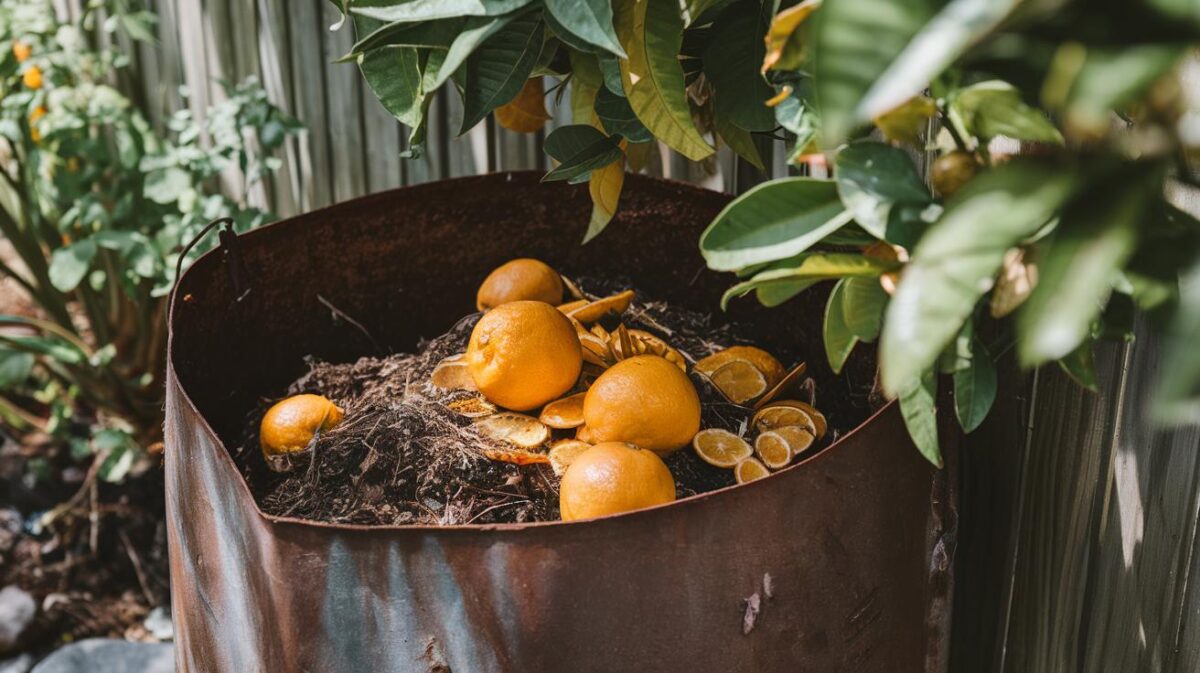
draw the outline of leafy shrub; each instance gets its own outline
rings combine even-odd
[[[1178,62],[1200,36],[1200,19],[1190,3],[1161,0],[1120,1],[834,0],[779,3],[739,0],[507,0],[500,2],[342,0],[359,37],[351,55],[380,99],[420,140],[430,92],[450,82],[463,95],[464,131],[494,110],[498,122],[516,130],[537,130],[546,117],[540,78],[548,75],[568,84],[574,124],[551,132],[544,148],[559,163],[545,178],[588,182],[595,206],[587,238],[599,233],[617,206],[625,169],[639,170],[654,140],[694,160],[704,160],[723,142],[753,163],[760,163],[751,134],[788,134],[789,161],[800,168],[813,159],[831,165],[834,179],[790,177],[760,185],[734,201],[703,234],[699,245],[710,267],[742,276],[725,299],[752,293],[766,306],[778,305],[820,282],[834,282],[824,320],[826,356],[837,371],[857,343],[880,342],[882,388],[897,397],[910,431],[925,457],[940,464],[934,409],[939,373],[952,376],[957,419],[968,432],[982,423],[996,395],[996,359],[1013,347],[1026,367],[1056,361],[1084,386],[1095,386],[1090,354],[1097,338],[1129,338],[1135,307],[1161,322],[1173,322],[1179,339],[1159,408],[1165,419],[1190,419],[1199,415],[1200,354],[1186,344],[1200,336],[1200,306],[1193,292],[1180,301],[1179,275],[1197,262],[1200,224],[1163,198],[1168,179],[1196,185],[1186,162],[1195,155],[1197,118],[1180,93]],[[912,156],[936,152],[931,191]],[[996,139],[1024,142],[1027,156],[996,155]]]
[[[252,185],[279,165],[270,155],[299,125],[272,105],[256,81],[225,85],[228,99],[210,109],[203,124],[183,110],[170,119],[167,134],[158,134],[129,98],[110,83],[128,60],[120,51],[95,46],[97,36],[88,30],[102,10],[110,17],[101,29],[149,40],[154,15],[127,10],[128,3],[92,3],[79,23],[60,23],[49,0],[2,0],[0,10],[0,233],[11,245],[20,264],[0,263],[0,272],[24,288],[43,316],[0,316],[0,418],[11,432],[42,432],[69,446],[76,457],[101,456],[100,477],[117,481],[130,469],[141,447],[155,441],[160,430],[165,346],[165,297],[173,284],[180,251],[210,220],[229,215],[241,231],[269,221],[270,215],[224,196],[215,189],[218,175],[232,166]],[[203,244],[190,253],[188,261],[205,250]]]

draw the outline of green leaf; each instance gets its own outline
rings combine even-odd
[[[723,296],[720,306],[724,309],[732,298],[742,296],[752,291],[760,291],[759,298],[763,300],[762,289],[774,290],[780,293],[783,299],[779,301],[763,301],[764,305],[774,306],[821,281],[849,277],[875,278],[884,272],[897,268],[897,264],[854,253],[806,253],[757,273],[753,277],[730,288]]]
[[[51,284],[61,292],[71,292],[80,284],[90,268],[93,260],[97,253],[97,246],[95,241],[89,238],[55,250],[52,254],[48,272]]]
[[[682,41],[683,21],[677,4],[672,0],[619,0],[616,13],[616,30],[622,46],[630,57],[619,61],[624,91],[632,108],[644,125],[657,137],[669,146],[690,159],[697,161],[711,155],[714,151],[694,125],[687,99],[683,73],[678,57]]]
[[[355,24],[367,34],[354,44],[348,56],[354,56],[385,47],[402,47],[425,48],[446,50],[464,29],[466,19],[459,17],[415,23],[407,22],[393,22],[377,27],[379,23],[371,23],[369,28],[360,24],[363,20],[356,20]]]
[[[1172,44],[1123,45],[1108,49],[1098,48],[1088,49],[1076,43],[1062,46],[1056,55],[1042,92],[1043,103],[1052,110],[1060,110],[1066,125],[1100,131],[1107,130],[1111,124],[1111,112],[1136,99],[1161,77],[1175,67],[1187,49],[1187,45]]]
[[[882,326],[883,316],[889,297],[875,276],[847,278],[844,292],[844,321],[848,329],[861,341],[869,343],[878,339]]]
[[[888,224],[895,205],[925,206],[932,202],[932,197],[917,171],[912,159],[908,153],[892,146],[873,141],[860,141],[849,144],[836,155],[836,181],[841,201],[859,225],[880,239],[886,239]]]
[[[759,170],[766,170],[758,149],[754,142],[752,135],[747,131],[726,120],[719,118],[714,120],[718,136],[737,154]]]
[[[595,55],[570,50],[569,55],[572,73],[569,80],[570,84],[570,101],[573,124],[593,124],[595,100],[603,83],[598,61]]]
[[[0,390],[7,390],[24,383],[29,377],[36,360],[33,354],[7,349],[0,349]]]
[[[545,140],[544,147],[547,154],[559,161],[560,165],[544,175],[543,181],[570,180],[584,176],[591,171],[606,166],[621,158],[622,154],[616,138],[606,136],[594,127],[586,125],[567,125],[554,130]]]
[[[613,24],[612,0],[545,0],[546,11],[556,25],[561,27],[571,35],[622,58],[627,57],[619,42]]]
[[[863,99],[879,78],[905,49],[910,41],[936,12],[939,4],[936,0],[826,0],[814,16],[815,23],[812,38],[812,60],[819,116],[822,123],[823,144],[829,147],[837,146],[858,124],[878,115],[863,115],[858,112]]]
[[[611,93],[625,97],[625,89],[622,82],[621,67],[618,58],[605,55],[601,55],[598,59],[599,67],[604,85]]]
[[[722,210],[701,236],[700,243],[701,252],[710,268],[721,271],[729,271],[756,264],[778,260],[797,255],[852,220],[838,199],[836,186],[832,181],[801,177],[775,180],[756,186],[733,201]]]
[[[653,135],[645,127],[634,113],[627,99],[622,95],[615,94],[606,87],[601,87],[596,94],[594,108],[596,114],[609,134],[614,135],[619,135],[634,143],[645,142],[653,139]]]
[[[1034,365],[1066,356],[1087,338],[1104,305],[1118,272],[1133,253],[1138,237],[1138,231],[1151,200],[1162,188],[1163,173],[1159,167],[1139,164],[1093,182],[1067,209],[1038,262],[1038,284],[1017,314],[1018,350],[1022,364]]]
[[[840,374],[854,347],[858,341],[845,322],[844,296],[846,280],[842,280],[835,285],[829,297],[824,314],[823,329],[823,340],[826,356],[831,368],[835,374]]]
[[[895,108],[919,93],[939,74],[958,59],[964,52],[998,27],[1022,4],[1025,0],[951,0],[913,36],[906,47],[877,79],[858,106],[855,117],[860,120],[872,119]]]
[[[1152,407],[1155,419],[1164,422],[1174,424],[1194,424],[1200,422],[1200,348],[1195,347],[1200,341],[1200,262],[1184,275],[1180,283],[1180,305],[1170,326],[1162,361],[1171,365],[1164,368]]]
[[[432,92],[439,88],[455,74],[474,52],[493,36],[508,26],[516,16],[507,15],[495,17],[474,17],[467,19],[447,50],[435,49],[429,50],[424,68],[422,89],[426,92]]]
[[[387,22],[415,22],[463,16],[495,16],[508,13],[528,5],[533,0],[354,0],[350,9],[352,13]]]
[[[583,239],[582,243],[586,244],[604,230],[615,214],[623,186],[625,174],[624,172],[625,162],[623,158],[606,166],[592,171],[589,180],[589,191],[593,204],[593,208],[588,228]]]
[[[936,409],[937,379],[933,371],[928,371],[907,384],[898,396],[902,416],[911,437],[919,451],[928,461],[938,468],[942,467],[937,428]]]
[[[880,351],[882,380],[885,390],[895,394],[933,366],[944,347],[953,339],[984,293],[988,291],[1008,249],[1037,232],[1071,196],[1077,180],[1073,172],[1018,159],[978,176],[950,201],[941,219],[931,226],[914,249],[911,260],[887,310]]]
[[[948,114],[950,121],[963,135],[976,137],[986,142],[997,136],[1004,136],[1018,140],[1059,144],[1063,143],[1062,135],[1042,111],[1025,104],[1016,88],[1005,82],[994,80],[972,85],[961,90],[951,97]]]
[[[423,122],[425,92],[423,88],[418,49],[405,47],[389,47],[364,54],[359,61],[360,69],[368,85],[384,107],[399,121],[411,127],[419,126]]]
[[[127,433],[109,429],[105,429],[98,432],[92,439],[93,452],[104,457],[98,470],[98,474],[102,480],[114,483],[122,481],[128,474],[134,463],[138,452],[138,447]]]
[[[966,367],[956,370],[953,375],[955,408],[956,415],[963,430],[967,433],[974,432],[987,416],[995,400],[997,388],[997,377],[995,367],[991,357],[980,343],[974,341],[971,345],[971,356]]]
[[[151,170],[146,176],[143,191],[144,197],[158,204],[172,204],[176,202],[181,194],[192,187],[192,177],[186,170],[174,167]]]
[[[1094,342],[1088,338],[1069,354],[1058,360],[1058,364],[1065,373],[1080,386],[1092,391],[1097,391],[1098,383],[1093,354]],[[1174,363],[1174,360],[1167,360]]]
[[[774,94],[759,72],[765,52],[764,35],[767,29],[761,15],[761,4],[752,0],[744,0],[733,4],[721,12],[714,24],[711,36],[702,56],[705,75],[714,88],[714,115],[748,131],[771,131],[774,127],[774,113],[765,103]]]
[[[467,60],[463,95],[464,101],[463,118],[459,133],[464,133],[488,115],[491,111],[515,98],[530,75],[543,46],[543,24],[535,13],[514,20],[502,30],[486,40]]]

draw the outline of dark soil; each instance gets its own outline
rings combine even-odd
[[[258,447],[257,426],[264,412],[274,400],[266,400],[247,416],[244,440],[233,453],[261,508],[268,514],[329,522],[369,525],[441,525],[515,523],[558,520],[558,476],[545,464],[518,466],[485,458],[483,449],[497,447],[471,430],[471,421],[446,407],[447,402],[473,393],[443,391],[427,383],[433,369],[444,357],[463,352],[480,314],[466,316],[448,332],[419,346],[417,353],[365,358],[344,365],[309,360],[309,372],[290,385],[285,394],[315,393],[327,396],[346,411],[345,421],[316,440],[305,461],[284,475],[266,468]],[[605,327],[614,328],[618,322],[654,333],[669,342],[691,362],[736,343],[750,343],[751,330],[717,322],[714,317],[639,298],[619,320],[608,318]],[[732,470],[713,468],[685,448],[666,458],[681,498],[734,484]],[[702,427],[741,431],[752,410],[727,402],[704,378],[691,374],[702,401]],[[590,294],[603,295],[629,285],[583,281],[582,285]],[[787,366],[793,364],[786,353],[775,353]],[[573,436],[573,431],[555,431],[555,438]]]

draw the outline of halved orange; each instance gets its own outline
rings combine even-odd
[[[779,433],[772,431],[768,431],[759,435],[755,441],[755,453],[765,466],[772,469],[779,469],[788,465],[794,456],[793,450],[788,440]]]
[[[747,441],[727,430],[714,428],[702,430],[696,434],[692,441],[693,449],[700,458],[711,465],[718,467],[727,468],[735,467],[739,462],[753,455],[753,449]]]
[[[787,426],[801,426],[808,427],[815,436],[816,432],[815,422],[807,411],[800,407],[786,401],[772,404],[759,409],[753,416],[752,423],[756,430],[764,432]]]
[[[807,366],[805,362],[801,362],[794,367],[765,393],[758,401],[755,405],[755,408],[760,408],[770,403],[791,388],[799,378],[806,373]]]
[[[736,404],[744,404],[764,393],[768,388],[767,382],[762,372],[746,360],[734,359],[726,363],[716,370],[708,375],[709,379],[725,397]]]
[[[431,384],[439,388],[451,390],[467,390],[471,391],[478,390],[469,372],[467,363],[461,354],[446,358],[435,367],[430,377]]]
[[[570,316],[586,324],[596,322],[609,313],[619,314],[627,310],[635,295],[634,290],[627,290],[617,294],[590,302],[583,306],[565,312]]]
[[[453,400],[447,403],[447,407],[459,414],[468,418],[477,418],[491,415],[497,411],[497,407],[482,397],[478,396],[473,396]]]
[[[763,464],[754,458],[746,458],[737,464],[734,469],[735,480],[738,484],[742,484],[769,476],[770,472]]]
[[[756,425],[761,414],[765,413],[768,409],[779,407],[791,408],[802,412],[812,421],[812,432],[818,438],[823,438],[827,431],[828,426],[826,417],[818,410],[810,404],[799,400],[781,400],[762,406],[755,415],[754,420]],[[770,424],[774,427],[787,425],[808,425],[803,422],[794,423],[788,422],[778,422]],[[795,417],[791,414],[778,417],[781,421]]]
[[[551,467],[555,474],[561,477],[576,457],[592,447],[592,445],[576,439],[564,439],[552,443],[548,456]]]
[[[544,444],[550,439],[550,429],[537,419],[526,415],[513,412],[502,412],[479,419],[475,422],[474,427],[483,436],[498,441],[506,442],[521,448],[530,449]]]
[[[587,393],[578,393],[557,400],[546,405],[539,416],[540,421],[551,428],[560,429],[568,429],[580,427],[584,424],[583,409],[583,400]]]
[[[698,360],[693,368],[698,372],[710,376],[728,363],[737,360],[742,360],[747,362],[760,372],[767,383],[767,387],[772,387],[784,377],[786,372],[782,364],[772,355],[763,349],[752,346],[733,346]]]

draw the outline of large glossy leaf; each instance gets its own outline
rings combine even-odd
[[[854,253],[805,253],[786,263],[775,265],[732,287],[724,294],[721,304],[724,309],[731,299],[742,296],[752,291],[759,291],[762,300],[762,290],[774,290],[782,294],[769,294],[768,297],[779,297],[784,300],[821,281],[850,277],[874,278],[885,272],[896,268],[896,264]],[[783,301],[765,301],[763,305],[774,306]]]
[[[831,181],[797,177],[780,179],[758,185],[736,199],[722,210],[701,236],[700,243],[701,252],[711,269],[729,271],[757,264],[783,259],[800,253],[849,222],[851,218],[838,199],[836,185]]]
[[[630,57],[619,62],[624,90],[632,108],[644,125],[657,137],[677,151],[693,160],[700,160],[715,152],[694,125],[686,96],[683,72],[678,57],[682,41],[683,21],[677,4],[672,0],[619,0],[616,7],[616,30],[622,46]]]
[[[55,250],[52,254],[49,269],[49,279],[52,285],[61,292],[71,292],[78,286],[87,273],[98,251],[95,241],[89,238]]]
[[[545,175],[543,181],[570,180],[582,176],[593,170],[610,164],[623,157],[616,138],[606,136],[594,127],[586,125],[569,125],[557,129],[547,136],[544,146],[546,153],[560,162],[560,165]]]
[[[626,97],[614,93],[606,87],[601,87],[595,97],[595,112],[608,134],[619,135],[635,143],[646,142],[652,139],[653,135],[645,127],[634,113]]]
[[[360,57],[359,66],[365,80],[383,106],[401,122],[411,127],[418,127],[423,121],[425,91],[423,90],[419,51],[415,48],[401,47],[389,47],[369,52]]]
[[[844,321],[848,329],[861,341],[869,343],[877,339],[881,331],[884,312],[889,298],[876,276],[848,278],[845,285],[844,296]]]
[[[801,2],[780,12],[773,17],[765,38],[765,52],[761,68],[763,72],[773,69],[792,70],[799,68],[802,64],[803,51],[800,27],[821,4],[821,0],[804,0]]]
[[[1063,142],[1062,135],[1043,112],[1024,103],[1018,90],[1006,82],[993,80],[967,86],[952,96],[949,106],[949,118],[962,135],[968,137],[974,136],[985,142],[997,136],[1004,136],[1018,140],[1059,144]]]
[[[593,209],[588,228],[583,239],[583,243],[587,243],[601,233],[611,220],[617,209],[624,181],[625,171],[625,162],[623,157],[606,166],[592,171],[589,180],[589,192],[593,205]]]
[[[880,239],[887,239],[887,228],[895,206],[906,205],[923,207],[932,202],[932,197],[917,171],[911,156],[902,150],[876,141],[860,141],[849,144],[836,155],[836,181],[840,198],[857,223]]]
[[[426,92],[432,92],[448,81],[480,46],[491,37],[504,28],[514,19],[514,14],[494,17],[471,17],[466,20],[461,29],[446,50],[436,49],[430,51],[423,72],[423,87]]]
[[[355,43],[351,50],[351,54],[360,54],[384,47],[406,47],[447,49],[464,26],[467,19],[460,17],[416,23],[404,22],[389,23],[379,26],[377,22],[367,19],[357,19],[355,23],[365,35]]]
[[[901,411],[905,424],[914,443],[922,455],[931,463],[940,468],[942,464],[938,438],[936,412],[937,378],[933,371],[927,371],[920,377],[913,380],[902,389],[898,397]]]
[[[973,432],[981,424],[988,414],[995,399],[997,388],[997,377],[994,362],[982,345],[977,342],[972,342],[968,365],[959,369],[953,373],[955,407],[956,415],[963,430],[968,433]]]
[[[352,13],[387,22],[414,22],[463,16],[495,16],[511,12],[530,4],[533,0],[351,0],[348,4]]]
[[[735,153],[760,170],[766,170],[758,149],[754,142],[753,137],[749,132],[727,120],[717,118],[714,124],[718,135]]]
[[[7,349],[0,349],[0,391],[5,390],[24,383],[28,378],[35,363],[35,358],[33,354]]]
[[[1093,351],[1094,343],[1092,339],[1087,339],[1068,355],[1058,360],[1059,367],[1075,382],[1086,389],[1094,391],[1098,390],[1098,383]],[[1171,362],[1177,362],[1174,360],[1167,360]]]
[[[1071,195],[1077,180],[1071,171],[1027,161],[1015,161],[981,175],[954,197],[941,219],[929,229],[913,251],[912,258],[889,305],[880,349],[883,388],[895,395],[934,365],[943,348],[954,338],[982,295],[990,289],[995,275],[1001,267],[1006,250],[1038,231],[1044,224],[1052,218]]]
[[[510,101],[517,95],[532,72],[543,46],[543,25],[537,14],[527,14],[515,19],[505,27],[489,38],[467,59],[465,70],[463,116],[459,134],[464,133],[488,115],[492,110]]]
[[[1090,49],[1079,55],[1082,60],[1074,77],[1065,77],[1050,83],[1043,89],[1043,103],[1055,110],[1060,110],[1068,125],[1102,131],[1107,129],[1111,123],[1111,111],[1119,108],[1133,100],[1176,65],[1188,48],[1184,44],[1149,44],[1145,45],[1128,45],[1107,49]]]
[[[556,25],[561,27],[571,35],[589,44],[612,53],[621,58],[627,57],[619,42],[613,24],[612,0],[545,0],[546,11],[553,19]]]
[[[533,133],[542,129],[545,123],[550,117],[546,110],[544,100],[544,85],[541,77],[534,77],[526,80],[517,96],[507,103],[495,109],[495,117],[497,122],[502,128],[521,133]]]
[[[594,125],[596,121],[594,106],[598,91],[603,86],[602,75],[595,55],[571,51],[569,55],[572,73],[570,79],[570,102],[572,114],[572,123]]]
[[[715,21],[711,36],[703,55],[703,72],[714,88],[714,113],[717,118],[726,120],[747,131],[769,131],[775,127],[773,112],[765,103],[774,93],[759,73],[765,50],[763,35],[766,29],[762,20],[760,3],[749,0],[742,0],[727,7]]]
[[[937,0],[825,0],[820,10],[816,13],[812,49],[813,71],[816,87],[816,98],[822,125],[823,144],[830,147],[836,146],[860,123],[872,118],[878,114],[862,116],[858,112],[863,99],[879,78],[905,49],[910,41],[935,14],[940,4]]]
[[[828,299],[823,319],[823,342],[826,356],[831,368],[835,374],[840,374],[846,362],[858,341],[846,324],[844,318],[844,296],[846,280],[842,280],[835,285]]]
[[[1066,356],[1087,338],[1106,301],[1118,272],[1133,253],[1144,214],[1163,183],[1159,166],[1140,166],[1094,182],[1065,212],[1038,263],[1038,284],[1017,314],[1018,352],[1023,364],[1034,365]]]

